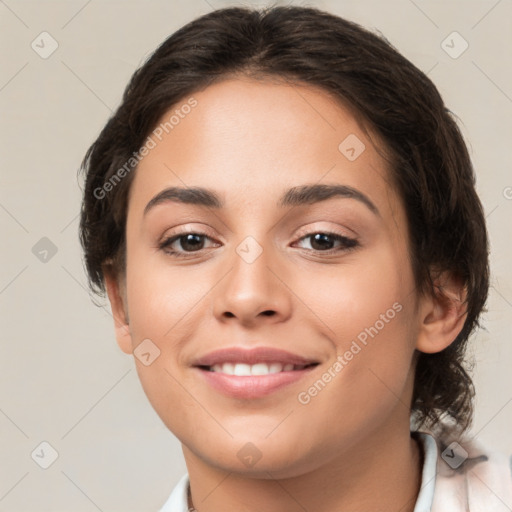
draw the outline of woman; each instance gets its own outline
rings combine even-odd
[[[460,132],[432,82],[385,41],[353,23],[314,8],[278,7],[263,9],[223,8],[192,21],[167,39],[132,77],[121,104],[87,154],[83,164],[86,180],[81,220],[81,238],[91,285],[98,293],[107,292],[115,319],[117,341],[124,353],[133,354],[144,392],[164,423],[181,441],[188,470],[160,511],[372,511],[509,510],[512,505],[512,480],[505,455],[488,453],[464,435],[471,425],[473,385],[463,366],[466,341],[477,326],[489,287],[487,232],[469,156]]]

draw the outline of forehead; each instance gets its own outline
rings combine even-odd
[[[322,90],[313,86],[245,79],[226,79],[182,100],[165,113],[150,137],[154,146],[142,160],[137,169],[131,192],[130,208],[142,212],[152,197],[166,187],[175,186],[187,187],[200,186],[218,191],[227,205],[235,202],[257,206],[268,200],[275,204],[285,190],[304,183],[337,183],[356,188],[372,199],[379,209],[392,207],[389,201],[394,195],[388,184],[386,163],[376,150],[377,138],[373,133],[368,134],[349,110]],[[183,106],[193,104],[193,108]]]

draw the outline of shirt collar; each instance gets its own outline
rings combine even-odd
[[[413,512],[430,512],[432,507],[435,487],[438,452],[437,444],[433,437],[429,434],[421,432],[414,432],[412,433],[419,442],[420,446],[423,450],[423,465],[421,485],[415,507]]]

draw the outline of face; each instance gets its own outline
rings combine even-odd
[[[292,476],[300,474],[342,455],[358,444],[408,427],[413,374],[412,363],[419,330],[418,302],[408,253],[407,220],[400,199],[390,182],[388,169],[369,136],[362,129],[350,112],[315,87],[244,80],[224,80],[192,96],[198,103],[165,132],[154,138],[156,144],[140,163],[131,186],[126,229],[127,251],[125,309],[130,324],[118,340],[125,353],[135,352],[135,362],[144,391],[162,420],[185,446],[186,454],[228,471]],[[161,119],[168,121],[178,104]]]

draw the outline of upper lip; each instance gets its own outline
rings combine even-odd
[[[316,360],[307,358],[291,353],[287,351],[270,347],[258,347],[250,349],[244,349],[237,347],[229,347],[211,352],[194,360],[192,366],[212,366],[216,364],[228,363],[237,363],[254,364],[262,362],[301,365],[306,365],[320,362]]]

